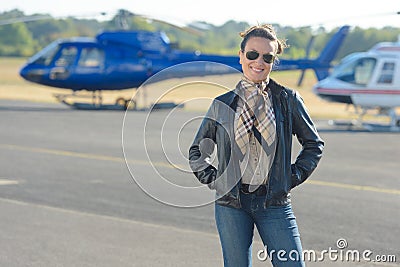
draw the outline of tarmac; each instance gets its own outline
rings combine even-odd
[[[222,266],[222,256],[213,216],[213,204],[206,204],[191,208],[176,207],[182,204],[200,203],[203,199],[194,194],[183,199],[180,194],[154,187],[161,183],[150,178],[158,175],[182,187],[193,185],[195,178],[186,170],[180,154],[185,154],[198,126],[200,113],[180,111],[171,115],[168,111],[160,111],[152,114],[130,111],[124,121],[124,111],[85,111],[73,110],[61,105],[0,100],[0,212],[2,216],[0,223],[0,266]],[[306,183],[293,190],[293,205],[302,238],[303,249],[315,251],[318,259],[306,262],[308,266],[400,266],[400,260],[400,212],[400,177],[398,173],[398,160],[400,156],[399,133],[373,132],[335,128],[326,121],[315,121],[326,146],[320,165]],[[348,251],[371,252],[370,259],[396,257],[396,262],[356,261],[330,257],[323,250],[335,250],[345,255]],[[271,266],[268,260],[264,262],[257,258],[257,252],[264,249],[256,232],[253,248],[253,266]],[[339,249],[338,241],[345,242],[346,246]],[[170,167],[171,163],[180,168],[180,172]],[[294,145],[294,158],[300,146]],[[176,141],[180,150],[175,152]]]

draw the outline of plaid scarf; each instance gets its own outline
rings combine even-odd
[[[239,117],[237,128],[235,135],[235,139],[243,155],[244,155],[247,149],[247,145],[249,142],[249,134],[252,130],[253,126],[258,130],[262,138],[267,144],[269,146],[275,141],[276,131],[276,125],[275,116],[269,91],[267,85],[264,81],[260,84],[256,84],[243,77],[239,84],[239,95],[242,99],[244,103],[242,110]]]

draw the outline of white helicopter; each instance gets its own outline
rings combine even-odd
[[[313,92],[320,97],[329,101],[349,104],[354,106],[359,115],[358,124],[371,131],[381,130],[382,129],[390,131],[400,131],[400,117],[396,112],[396,108],[400,107],[400,35],[398,42],[385,42],[379,43],[372,47],[369,51],[363,52],[353,53],[345,57],[334,69],[331,75],[317,83],[313,88]],[[390,120],[389,125],[368,124],[363,123],[363,116],[371,109],[378,109],[378,115],[389,116]]]

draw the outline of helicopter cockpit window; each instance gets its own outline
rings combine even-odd
[[[395,67],[395,63],[393,62],[385,62],[382,67],[380,77],[379,75],[378,83],[385,84],[392,84],[393,82],[394,73]]]
[[[52,61],[54,56],[58,50],[59,48],[57,43],[54,42],[45,48],[40,52],[31,58],[29,62],[34,62],[34,64],[49,66]]]
[[[91,48],[84,48],[82,49],[78,63],[79,66],[88,67],[99,67],[103,66],[104,62],[104,51],[98,48],[93,47]]]
[[[353,61],[348,62],[345,66],[344,64],[341,69],[336,72],[336,77],[340,80],[351,83],[362,85],[366,85],[369,81],[373,73],[376,62],[375,58],[360,58],[360,59]]]
[[[72,65],[75,61],[77,54],[77,48],[74,46],[70,46],[62,48],[61,53],[58,59],[56,60],[55,65],[55,66],[62,67],[66,67]]]

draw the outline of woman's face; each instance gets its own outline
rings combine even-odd
[[[277,42],[261,37],[251,37],[247,42],[244,51],[239,51],[240,63],[242,66],[243,74],[254,83],[258,83],[268,78],[272,68],[273,63],[266,63],[263,58],[263,54],[271,54],[275,55],[277,50]],[[255,51],[259,53],[258,59],[251,60],[247,59],[246,54],[249,51]]]

